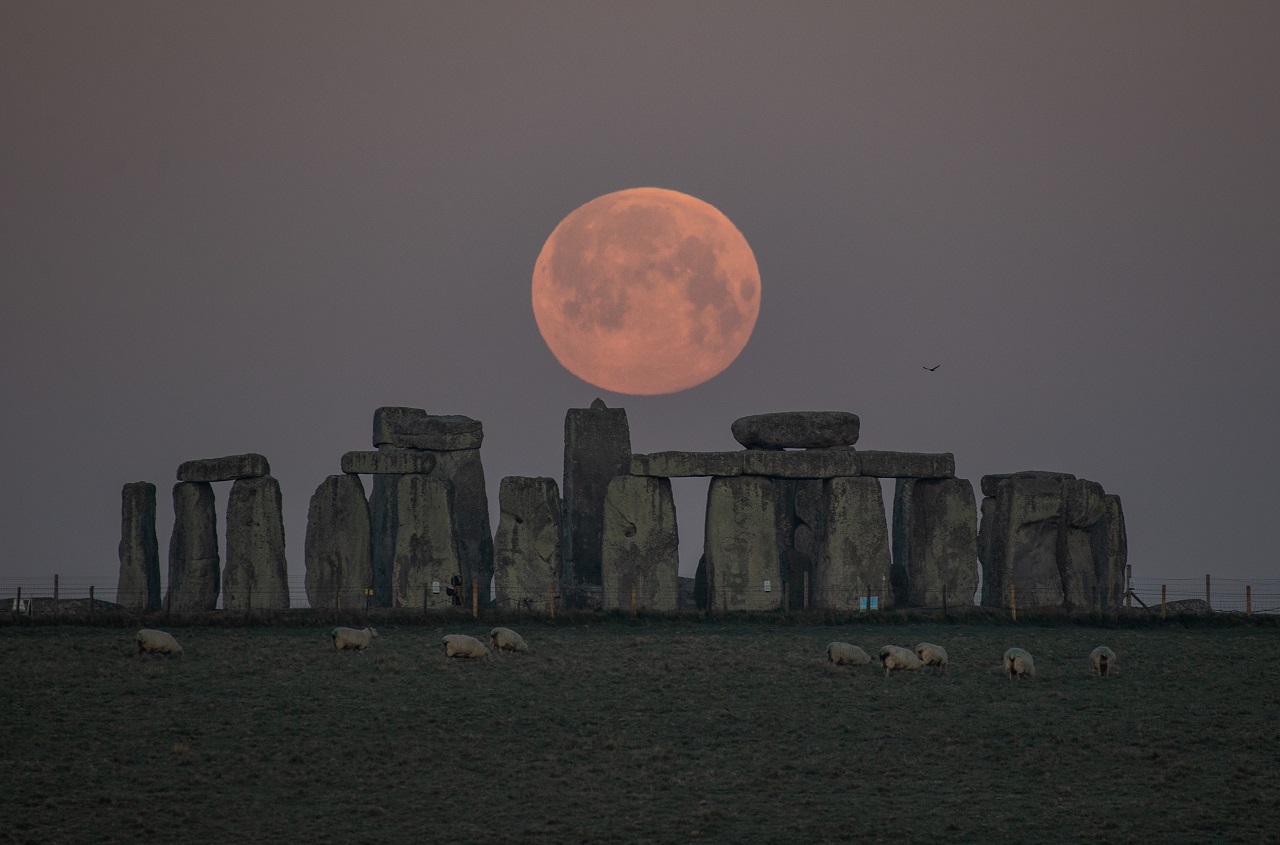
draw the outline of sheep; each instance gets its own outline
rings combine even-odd
[[[183,650],[172,635],[163,631],[152,629],[142,629],[137,632],[136,639],[138,653],[169,654],[183,655]]]
[[[1032,655],[1023,649],[1014,647],[1008,650],[1003,657],[1004,669],[1012,681],[1015,676],[1020,679],[1024,676],[1035,678],[1035,668]]]
[[[1116,664],[1116,655],[1114,651],[1106,646],[1099,646],[1090,653],[1090,663],[1093,670],[1101,677],[1107,677],[1113,672]]]
[[[947,670],[949,661],[947,652],[939,645],[923,642],[916,646],[915,653],[926,667],[931,666],[937,666],[940,674],[945,674]]]
[[[372,639],[378,636],[376,629],[369,627],[362,629],[356,629],[338,626],[331,629],[329,633],[335,649],[340,650],[350,649],[365,650],[370,644]]]
[[[862,666],[868,665],[871,661],[870,656],[859,647],[843,642],[834,641],[828,644],[826,652],[828,662],[837,666],[843,665]]]
[[[488,648],[479,640],[471,636],[459,634],[445,635],[441,641],[445,648],[445,658],[470,658],[481,659],[487,662],[491,661],[491,654]]]
[[[879,658],[884,668],[886,678],[892,670],[924,671],[924,664],[914,652],[903,647],[891,645],[886,645],[879,651]]]
[[[513,630],[505,627],[495,627],[490,632],[490,646],[496,651],[529,652],[529,647],[520,634]]]

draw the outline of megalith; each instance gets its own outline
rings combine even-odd
[[[184,462],[178,467],[177,476],[178,481],[203,482],[212,482],[262,477],[270,474],[269,463],[263,454],[249,453],[208,459],[201,459]]]
[[[369,499],[371,529],[371,559],[373,598],[373,606],[381,608],[393,607],[393,575],[396,537],[399,523],[398,515],[396,510],[399,479],[404,476],[397,474],[374,474]]]
[[[452,517],[458,545],[457,552],[460,564],[460,574],[470,592],[473,577],[479,585],[481,605],[486,607],[494,571],[493,542],[484,472],[479,448],[435,452],[436,466],[430,477],[446,482],[452,493]]]
[[[966,478],[927,479],[901,478],[896,481],[893,518],[893,569],[891,575],[896,604],[919,607],[971,605],[978,586],[977,507],[972,484]]]
[[[823,501],[823,482],[819,479],[796,479],[774,478],[775,512],[775,527],[780,565],[780,581],[787,586],[786,594],[790,609],[806,608],[806,586],[809,594],[809,607],[815,606],[813,600],[817,587],[815,576],[819,558],[819,548],[825,528],[825,509]]]
[[[638,610],[666,613],[678,611],[679,563],[677,523],[670,479],[666,478],[635,476],[617,476],[609,484],[606,493],[602,531],[601,606],[603,610],[630,609],[633,599]]]
[[[309,503],[304,553],[306,570],[305,587],[310,606],[314,608],[354,609],[366,607],[365,589],[372,586],[372,555],[369,505],[359,476],[352,474],[329,475],[317,488]]]
[[[781,607],[781,591],[776,515],[775,488],[769,477],[745,476],[714,477],[709,485],[705,530],[706,573],[709,605],[716,612],[773,610]]]
[[[561,505],[558,486],[553,478],[508,476],[501,480],[499,492],[500,517],[494,540],[495,594],[498,610],[543,610],[559,591],[562,562],[561,535]]]
[[[1090,538],[1099,598],[1099,610],[1115,609],[1122,606],[1126,587],[1127,543],[1123,512],[1119,496],[1108,494],[1103,497],[1103,514],[1091,528]]]
[[[767,413],[739,418],[731,424],[731,433],[742,446],[749,449],[825,448],[853,446],[857,441],[861,430],[859,416],[848,412],[829,411]]]
[[[608,407],[598,398],[586,409],[568,409],[565,420],[563,487],[564,503],[564,577],[567,583],[600,584],[605,494],[612,478],[630,474],[631,446],[629,427],[625,409]]]
[[[813,607],[836,610],[858,610],[863,598],[874,599],[877,607],[882,609],[892,605],[893,598],[890,586],[891,559],[888,529],[881,486],[878,479],[870,477],[835,477],[824,482],[823,493],[825,528],[811,601]]]
[[[398,519],[393,558],[392,585],[394,606],[428,609],[442,609],[462,605],[471,594],[472,584],[463,580],[450,486],[442,480],[419,474],[397,475],[395,509]]]
[[[173,487],[174,528],[170,536],[167,609],[173,612],[195,612],[216,610],[221,582],[215,499],[211,484],[207,482],[180,482]]]
[[[156,529],[156,486],[148,481],[124,484],[122,491],[122,517],[121,538],[118,550],[120,566],[116,602],[128,610],[136,612],[160,610],[161,602],[159,557]]]
[[[280,484],[272,475],[236,479],[229,494],[226,516],[226,562],[223,575],[223,603],[226,610],[235,611],[288,609],[290,605]]]

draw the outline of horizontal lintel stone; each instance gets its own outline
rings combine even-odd
[[[882,478],[950,478],[955,476],[955,465],[953,453],[919,453],[888,451],[860,451],[862,466],[861,475]]]
[[[430,474],[435,467],[436,457],[431,452],[407,451],[353,451],[345,453],[341,459],[341,468],[343,473],[354,474],[382,474],[389,475],[412,474]]]
[[[780,451],[750,450],[727,452],[682,452],[676,451],[633,455],[630,472],[634,475],[665,477],[683,477],[700,476],[731,477],[741,475],[754,475],[785,478],[827,478],[859,475],[859,453],[851,449],[833,450]]]
[[[177,480],[183,482],[211,482],[262,477],[270,474],[269,463],[263,455],[255,453],[189,461],[180,464],[177,473]]]

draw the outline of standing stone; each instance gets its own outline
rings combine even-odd
[[[893,571],[891,576],[897,604],[919,607],[937,607],[943,604],[944,592],[948,606],[971,605],[978,585],[978,569],[976,503],[972,484],[966,479],[904,479],[897,480],[893,520]]]
[[[156,486],[148,482],[136,482],[124,485],[122,492],[122,518],[121,539],[118,550],[120,566],[116,602],[129,611],[139,612],[160,610],[161,604],[159,557],[156,529]]]
[[[816,570],[825,523],[825,511],[823,501],[823,481],[814,479],[774,479],[775,507],[775,525],[782,582],[786,584],[790,609],[801,609],[805,607],[805,588],[806,576],[809,583],[810,607],[816,591]]]
[[[1060,473],[1022,472],[1009,475],[983,476],[982,491],[994,500],[989,509],[984,502],[979,549],[989,557],[983,558],[983,604],[989,606],[1008,607],[1010,603],[1009,585],[1015,585],[1018,608],[1061,607],[1064,602],[1062,579],[1058,566],[1058,524],[1062,509],[1062,485],[1065,480],[1074,480],[1074,476]]]
[[[255,478],[239,479],[232,486],[227,505],[226,530],[227,559],[223,575],[224,609],[231,611],[288,609],[290,605],[280,485],[274,477],[269,475]]]
[[[174,528],[170,537],[167,609],[173,612],[193,612],[216,610],[220,588],[220,560],[218,545],[215,499],[211,484],[207,482],[177,482],[173,489]]]
[[[609,483],[605,500],[602,545],[602,610],[630,609],[634,585],[636,609],[663,613],[676,612],[679,608],[679,561],[676,516],[670,479],[634,476],[617,476]]]
[[[1090,537],[1098,591],[1098,602],[1101,610],[1113,610],[1122,607],[1124,598],[1127,558],[1127,542],[1123,512],[1119,495],[1104,495],[1103,500],[1103,515],[1091,528]]]
[[[501,610],[543,610],[552,595],[559,593],[562,561],[561,534],[561,505],[558,487],[553,478],[508,476],[501,480],[499,493],[500,517],[494,540],[495,588],[497,607]]]
[[[782,595],[776,521],[775,487],[768,478],[757,476],[738,476],[728,478],[714,477],[709,486],[707,505],[705,535],[706,571],[709,607],[718,612],[774,610],[780,607]]]
[[[600,584],[604,501],[608,486],[614,477],[630,474],[631,442],[625,408],[609,409],[597,398],[588,409],[569,409],[566,413],[563,491],[565,499],[564,522],[565,533],[564,550],[565,555],[564,578],[569,583]]]
[[[822,544],[812,600],[813,607],[837,610],[858,610],[863,597],[876,597],[878,609],[888,608],[893,602],[890,581],[891,558],[888,529],[879,479],[868,477],[837,477],[824,482],[825,535]]]
[[[370,511],[359,475],[330,475],[318,487],[310,500],[304,552],[306,569],[305,586],[311,608],[363,609],[366,605],[364,590],[372,585],[372,563]]]
[[[470,595],[471,585],[462,581],[450,488],[446,482],[424,475],[411,474],[396,477],[396,511],[399,523],[395,538],[394,566],[392,576],[394,606],[427,609],[441,609],[464,605],[464,598]]]
[[[452,514],[460,564],[460,576],[463,580],[466,592],[470,594],[474,577],[479,586],[481,606],[487,608],[494,571],[493,535],[491,528],[484,472],[479,449],[435,452],[436,466],[430,477],[446,482],[451,490]]]
[[[397,491],[400,475],[374,474],[369,502],[371,523],[371,535],[373,606],[380,608],[389,608],[393,606],[392,574],[394,569],[396,535],[399,523],[397,511]]]

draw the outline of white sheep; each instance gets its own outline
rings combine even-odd
[[[471,636],[459,634],[445,635],[441,641],[445,648],[445,658],[471,658],[491,661],[492,657],[488,648],[479,640]]]
[[[859,647],[847,643],[835,641],[828,644],[827,649],[827,656],[828,662],[838,666],[843,665],[861,666],[870,665],[871,657]]]
[[[495,627],[490,632],[490,645],[496,651],[529,652],[529,647],[520,634],[513,630],[505,627]]]
[[[937,666],[940,673],[946,673],[949,661],[948,655],[944,648],[933,643],[922,642],[916,646],[915,653],[925,666]]]
[[[357,629],[339,626],[332,629],[329,634],[332,639],[335,649],[340,650],[350,649],[365,650],[370,644],[372,639],[378,636],[376,629],[369,627],[362,629]]]
[[[1090,663],[1093,670],[1101,677],[1107,677],[1114,670],[1116,663],[1116,655],[1114,651],[1106,646],[1099,646],[1090,653]]]
[[[879,659],[884,667],[886,678],[892,670],[924,671],[924,664],[914,652],[907,648],[891,645],[886,645],[879,651]]]
[[[1020,648],[1015,647],[1008,650],[1003,657],[1004,669],[1011,680],[1015,677],[1020,678],[1024,676],[1034,678],[1035,674],[1034,662],[1031,654]]]
[[[136,639],[139,654],[145,653],[160,654],[175,654],[180,656],[184,653],[182,648],[171,634],[163,631],[152,629],[142,629],[137,632]]]

